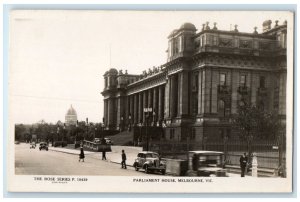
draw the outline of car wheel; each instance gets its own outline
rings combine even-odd
[[[148,173],[149,173],[149,170],[148,165],[145,165],[145,172]]]
[[[161,171],[162,175],[165,175],[165,170],[163,170]]]
[[[138,171],[139,171],[138,165],[136,163],[135,165],[135,170]]]

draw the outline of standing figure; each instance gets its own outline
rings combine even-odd
[[[122,168],[127,169],[126,164],[126,155],[123,149],[122,151],[122,156],[121,154],[122,158],[122,163],[121,161]]]
[[[79,162],[82,160],[84,162],[85,155],[84,154],[83,147],[81,147],[80,150],[79,158]]]
[[[106,151],[104,149],[102,152],[102,160],[106,160]]]
[[[194,154],[192,160],[192,165],[193,171],[197,171],[198,169],[198,161],[199,161],[196,154]]]
[[[246,153],[245,153],[240,157],[240,161],[241,173],[241,177],[245,177],[245,172],[248,160],[247,155],[246,157]]]

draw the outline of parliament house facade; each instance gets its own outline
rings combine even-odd
[[[268,20],[263,23],[263,31],[259,34],[255,26],[252,33],[239,32],[237,24],[231,31],[219,30],[216,23],[212,25],[205,23],[199,32],[193,24],[185,23],[178,29],[173,30],[168,37],[167,62],[161,66],[143,70],[143,74],[130,74],[126,71],[111,69],[104,74],[105,87],[102,93],[104,100],[104,124],[107,130],[124,130],[130,127],[141,127],[145,126],[163,128],[163,134],[159,141],[170,142],[174,141],[183,142],[189,141],[198,144],[200,149],[204,141],[218,141],[225,137],[233,139],[237,137],[232,126],[232,116],[237,113],[238,107],[250,103],[260,107],[267,111],[277,111],[285,120],[286,110],[286,95],[287,61],[286,57],[287,21],[280,23]]]

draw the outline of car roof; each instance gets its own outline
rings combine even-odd
[[[158,154],[158,153],[150,151],[143,151],[138,153],[148,154],[150,153],[153,154]]]
[[[204,154],[224,154],[224,152],[214,151],[208,151],[201,150],[197,151],[189,151],[189,153]]]

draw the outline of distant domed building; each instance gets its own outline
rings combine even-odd
[[[65,116],[65,121],[66,125],[76,125],[77,119],[77,114],[75,110],[72,106],[72,104],[69,110],[68,110]]]

